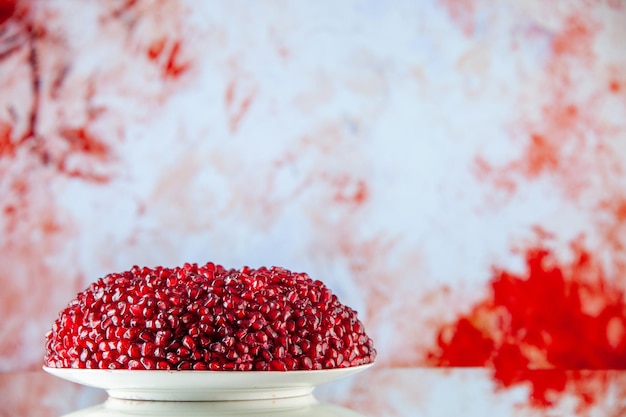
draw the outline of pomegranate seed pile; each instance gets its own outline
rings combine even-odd
[[[340,303],[335,295],[320,281],[314,281],[303,273],[294,273],[279,267],[252,269],[228,270],[221,266],[208,263],[202,266],[190,264],[174,268],[142,268],[135,266],[128,272],[110,274],[100,279],[78,295],[60,314],[47,335],[46,366],[60,368],[241,371],[279,371],[342,368],[373,363],[376,352],[354,310]]]

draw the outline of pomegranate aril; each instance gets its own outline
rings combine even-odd
[[[108,350],[102,352],[102,360],[107,361],[116,361],[119,356],[119,352],[115,350]]]
[[[222,343],[217,342],[210,344],[209,349],[212,351],[220,354],[226,352],[226,348],[225,347]]]
[[[129,362],[129,358],[128,356],[124,354],[120,354],[117,359],[117,361],[122,367],[126,367]]]
[[[290,355],[296,357],[300,356],[303,352],[300,346],[299,345],[294,343],[295,344],[290,345],[289,350]]]
[[[305,370],[309,370],[313,368],[313,361],[310,357],[306,356],[303,356],[300,361],[301,365],[301,368]]]
[[[152,342],[145,342],[141,347],[141,355],[145,357],[148,356],[153,356],[155,351],[155,344]]]
[[[253,364],[249,362],[243,362],[245,363],[240,363],[238,364],[236,369],[240,371],[252,371],[253,369]]]
[[[222,369],[222,370],[227,371],[232,371],[236,370],[237,366],[237,364],[233,362],[227,362],[223,364]]]
[[[246,354],[248,353],[250,349],[248,344],[244,343],[237,343],[235,346],[235,351],[241,355]]]
[[[283,361],[288,371],[289,370],[293,370],[297,369],[297,361],[292,358],[288,357],[287,357],[283,359]]]
[[[277,360],[271,360],[269,364],[269,369],[272,371],[287,371],[287,369],[286,365],[283,361]]]
[[[307,339],[303,339],[298,345],[302,351],[304,353],[308,353],[311,348],[312,342]]]
[[[171,340],[173,336],[171,331],[167,330],[162,330],[164,331],[160,331],[156,332],[155,341],[155,345],[158,347],[164,347],[168,345]]]
[[[181,307],[175,306],[177,307],[173,307],[168,310],[168,313],[175,316],[179,316],[182,315],[185,310]]]
[[[211,338],[203,334],[199,336],[199,343],[201,347],[205,348],[209,346],[211,342]]]
[[[265,361],[269,362],[274,359],[273,358],[272,354],[267,350],[262,350],[260,354],[260,355]]]
[[[188,358],[191,354],[192,352],[193,351],[183,346],[180,346],[176,351],[176,355],[180,357],[181,358]]]
[[[222,343],[223,343],[225,347],[229,348],[235,345],[235,338],[230,336],[226,336],[222,339]]]
[[[258,357],[261,351],[261,346],[258,345],[254,345],[250,347],[249,354],[252,357]]]
[[[154,354],[152,355],[156,358],[165,358],[166,354],[166,350],[164,348],[160,347],[155,347]]]
[[[128,356],[135,359],[141,357],[142,347],[140,344],[133,344],[129,346],[128,351]]]
[[[338,353],[335,359],[336,366],[339,367],[344,363],[344,357],[342,353]]]
[[[166,358],[169,363],[175,365],[179,363],[181,358],[173,352],[169,352],[166,354]]]
[[[284,358],[285,354],[285,350],[283,346],[277,346],[276,348],[275,346],[273,353],[273,357],[276,359],[280,359]]]
[[[188,329],[188,335],[193,338],[198,338],[201,334],[202,332],[199,327],[195,327],[195,326]]]
[[[131,344],[128,340],[122,339],[115,342],[111,341],[107,343],[108,347],[111,349],[115,349],[119,352],[121,353],[126,352],[130,349]]]
[[[194,350],[196,345],[195,342],[191,336],[187,335],[182,338],[182,342],[183,346],[192,351]]]
[[[144,368],[150,370],[157,369],[157,363],[155,359],[148,357],[141,357],[140,361]]]
[[[87,349],[92,352],[95,350],[96,345],[93,341],[89,340],[85,340],[84,344]]]
[[[265,343],[269,340],[268,335],[264,332],[258,332],[255,334],[255,338],[257,342],[261,343]]]

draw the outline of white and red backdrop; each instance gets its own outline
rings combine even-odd
[[[343,302],[357,309],[379,351],[375,370],[318,395],[374,416],[436,415],[449,396],[471,400],[470,415],[542,415],[546,413],[621,416],[626,408],[626,4],[624,0],[584,0],[495,2],[484,0],[374,1],[172,1],[0,0],[0,373],[0,403],[15,404],[12,414],[58,414],[102,400],[101,393],[60,381],[31,382],[43,363],[44,335],[57,314],[76,293],[104,274],[140,265],[151,266],[213,261],[228,267],[278,265],[307,273],[327,283]],[[470,380],[463,369],[479,369]]]

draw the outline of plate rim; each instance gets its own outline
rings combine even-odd
[[[195,370],[154,370],[138,369],[134,370],[128,369],[111,369],[89,368],[65,368],[49,367],[43,364],[42,369],[51,374],[65,372],[83,372],[87,373],[102,372],[110,374],[125,374],[129,373],[138,374],[159,374],[163,375],[167,374],[186,375],[196,374],[209,375],[285,375],[326,375],[332,373],[349,373],[350,371],[365,370],[374,366],[376,362],[371,363],[341,368],[335,368],[308,370],[298,370],[276,371],[267,370],[263,371],[256,370],[250,371],[239,371],[235,370],[231,371]]]
[[[52,375],[77,384],[106,390],[110,397],[121,399],[163,401],[219,401],[287,398],[311,394],[317,386],[355,375],[372,367],[374,363],[349,367],[314,370],[270,371],[221,371],[199,370],[144,370],[110,369],[56,368],[42,366],[43,370]]]

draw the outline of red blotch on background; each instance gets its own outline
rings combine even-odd
[[[493,268],[489,296],[455,321],[444,326],[438,333],[437,346],[428,355],[429,362],[438,366],[487,366],[494,369],[494,378],[503,388],[527,382],[531,386],[531,404],[538,406],[550,406],[567,387],[570,382],[585,385],[584,399],[579,388],[572,391],[585,405],[594,404],[595,397],[589,393],[589,387],[571,370],[593,370],[626,369],[626,305],[623,291],[611,284],[599,262],[580,243],[573,246],[574,260],[560,263],[551,251],[541,246],[527,249],[524,255],[526,271],[520,274],[497,268]]]
[[[188,62],[181,62],[179,56],[181,45],[180,41],[175,41],[171,49],[164,68],[164,73],[167,77],[176,78],[178,77],[188,69],[190,65]]]
[[[180,40],[170,42],[165,38],[159,38],[150,44],[146,52],[148,58],[152,61],[160,65],[163,78],[168,79],[173,79],[178,78],[190,68],[191,64],[181,59],[181,52],[182,44]]]
[[[362,180],[353,180],[348,177],[341,177],[335,180],[334,186],[338,189],[334,196],[335,202],[342,203],[349,203],[357,205],[363,204],[368,199],[369,192],[367,184]]]
[[[487,363],[491,355],[494,348],[494,342],[471,322],[471,317],[462,317],[452,326],[448,326],[440,331],[437,342],[439,346],[446,346],[445,353],[438,358],[438,365],[447,366],[481,366]]]
[[[111,17],[115,19],[121,19],[124,14],[128,12],[135,7],[138,1],[136,0],[126,0],[121,4],[115,6],[119,6],[111,12]]]
[[[613,93],[619,93],[621,90],[621,85],[619,81],[615,80],[611,80],[609,83],[609,90]]]
[[[12,155],[15,149],[15,145],[11,139],[12,129],[12,125],[6,122],[0,121],[0,157],[4,155]]]
[[[72,152],[79,152],[89,154],[100,158],[108,156],[109,150],[107,146],[90,133],[89,133],[85,127],[80,127],[78,128],[65,129],[61,131],[61,135],[68,143]]]
[[[594,34],[589,24],[585,21],[581,15],[576,14],[569,17],[566,21],[563,29],[554,36],[552,43],[552,49],[557,58],[566,55],[572,55],[579,56],[583,55],[588,56],[591,54],[591,47],[590,40]]]
[[[472,35],[474,28],[474,14],[477,6],[474,4],[474,0],[440,0],[440,2],[443,7],[448,13],[451,19],[456,23],[466,36]]]
[[[148,49],[147,54],[149,59],[153,61],[157,60],[157,59],[162,53],[165,47],[166,43],[166,39],[165,38],[161,38],[152,42]]]
[[[550,38],[550,50],[539,85],[534,86],[536,96],[530,96],[533,110],[528,114],[519,111],[517,119],[512,122],[517,138],[523,141],[520,154],[505,162],[488,160],[480,156],[476,158],[475,171],[479,179],[492,182],[497,188],[512,194],[522,181],[533,180],[543,176],[549,176],[566,196],[575,199],[591,182],[591,176],[584,173],[599,166],[607,167],[606,159],[609,154],[597,151],[614,139],[603,134],[606,130],[602,116],[596,112],[599,97],[607,93],[607,81],[598,82],[593,91],[583,96],[578,93],[577,82],[585,76],[593,83],[595,70],[594,44],[599,27],[586,13],[578,12],[563,19],[561,26]],[[619,82],[609,85],[609,90],[619,89]]]
[[[229,128],[231,133],[235,133],[239,128],[241,122],[249,110],[256,95],[256,89],[252,87],[245,88],[234,78],[228,85],[224,97],[225,106],[229,114]]]
[[[15,14],[17,6],[17,0],[0,0],[0,25],[1,25],[8,20]]]
[[[535,176],[544,171],[550,171],[557,168],[559,164],[559,160],[558,149],[543,136],[539,134],[532,134],[531,139],[526,150],[527,171],[531,176]]]

